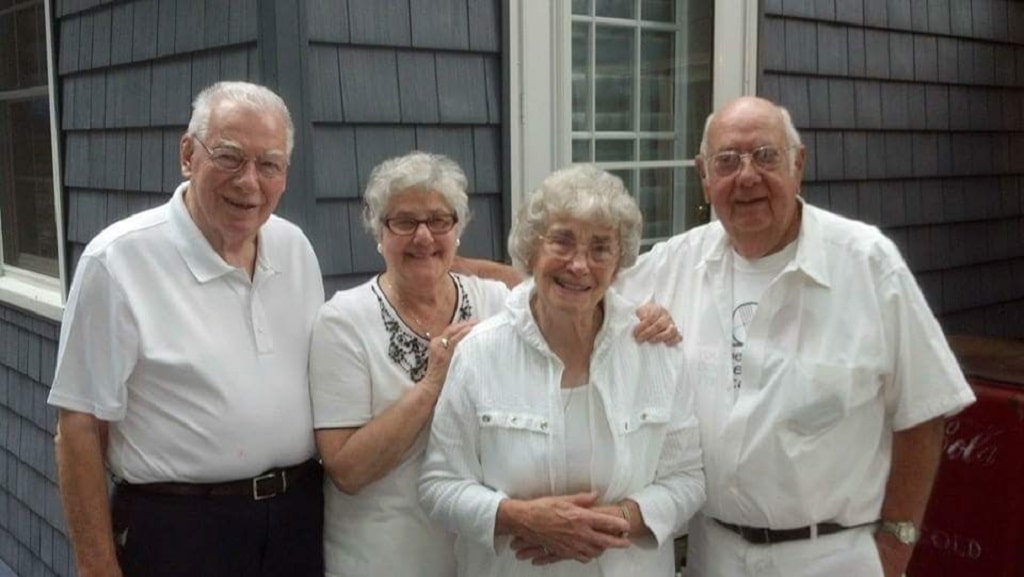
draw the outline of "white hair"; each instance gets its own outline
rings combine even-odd
[[[514,267],[528,275],[540,244],[540,238],[556,218],[575,218],[613,227],[618,231],[621,250],[620,269],[631,267],[638,257],[641,238],[642,216],[634,200],[619,177],[589,164],[577,164],[557,171],[548,176],[535,191],[531,193],[519,211],[509,234],[508,248]]]
[[[413,191],[425,193],[438,192],[457,216],[457,234],[461,233],[470,219],[467,192],[468,181],[463,171],[456,162],[443,155],[417,151],[413,151],[405,155],[388,159],[377,165],[369,177],[364,194],[363,224],[376,239],[380,238],[383,221],[393,195],[404,192]]]
[[[195,99],[192,106],[193,110],[187,132],[205,140],[209,129],[209,122],[213,105],[222,99],[237,103],[245,104],[258,110],[278,113],[286,123],[286,154],[290,159],[294,144],[294,127],[290,113],[283,99],[271,90],[263,86],[243,81],[220,81],[203,89]]]

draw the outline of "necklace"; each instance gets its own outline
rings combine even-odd
[[[429,329],[431,325],[425,322],[406,305],[405,305],[401,295],[389,278],[382,275],[381,278],[384,282],[387,288],[395,300],[395,308],[400,317],[408,316],[417,326],[427,340],[431,339],[432,335]],[[448,308],[445,302],[439,308],[435,308],[433,313],[428,319],[433,322],[437,317],[437,311],[443,312]],[[444,297],[444,301],[447,301],[448,294],[447,291]]]
[[[582,385],[574,387],[567,388],[566,399],[563,405],[563,413],[567,413],[568,406],[570,406],[575,395],[574,394],[576,390],[582,387]]]

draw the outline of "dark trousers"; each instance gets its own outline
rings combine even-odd
[[[112,499],[112,517],[119,561],[125,577],[324,577],[322,536],[323,514],[322,471],[318,471],[300,480],[284,494],[258,501],[249,496],[188,496],[142,493],[116,485]]]

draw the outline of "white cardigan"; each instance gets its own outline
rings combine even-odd
[[[530,311],[529,302],[535,284],[526,281],[511,294],[503,312],[476,327],[456,350],[444,389],[436,409],[420,485],[421,502],[430,517],[459,535],[456,546],[458,573],[463,576],[550,574],[550,569],[516,560],[506,537],[494,539],[495,518],[499,502],[507,497],[525,499],[566,493],[564,417],[560,400],[561,362],[548,347]],[[654,538],[638,539],[626,550],[608,550],[596,560],[606,577],[674,575],[672,539],[705,501],[698,427],[693,411],[693,391],[683,380],[682,349],[636,343],[631,332],[636,323],[635,306],[609,290],[605,298],[605,322],[597,336],[591,361],[590,382],[606,411],[598,411],[593,418],[605,417],[613,439],[611,447],[594,446],[595,455],[612,461],[610,478],[592,478],[593,486],[604,488],[600,501],[609,504],[627,497],[636,501]]]

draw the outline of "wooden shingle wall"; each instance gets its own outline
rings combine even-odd
[[[219,79],[261,79],[257,48],[258,0],[141,0],[110,2],[95,0],[66,0],[56,3],[55,12],[59,51],[57,60],[63,140],[66,232],[73,266],[86,243],[105,226],[128,215],[165,202],[182,178],[178,161],[178,142],[190,118],[192,98],[204,87]]]
[[[1024,2],[1012,0],[765,0],[759,47],[760,75],[758,92],[788,107],[808,149],[807,179],[802,194],[809,202],[880,226],[898,244],[947,332],[1024,338]]]
[[[502,98],[500,0],[314,0],[307,3],[308,63],[306,72],[311,161],[316,204],[316,223],[310,235],[320,259],[328,292],[358,283],[384,266],[375,249],[376,242],[361,225],[362,193],[372,168],[382,160],[417,149],[447,155],[460,164],[468,177],[472,220],[464,233],[460,253],[496,259],[504,254],[502,203]]]
[[[56,324],[10,309],[0,309],[0,559],[21,577],[47,577],[55,575],[69,575],[71,551],[64,532],[63,514],[56,482],[56,469],[52,439],[55,432],[56,411],[45,403],[49,388],[44,383],[52,382],[59,328]]]

